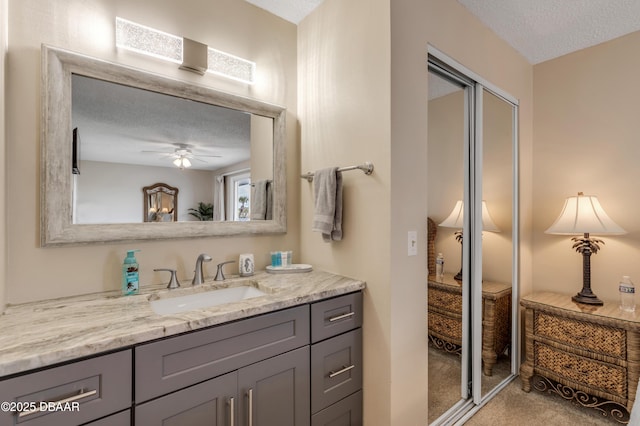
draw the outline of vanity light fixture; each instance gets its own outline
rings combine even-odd
[[[463,240],[463,234],[461,230],[464,224],[464,206],[462,200],[458,200],[449,216],[438,225],[440,226],[450,228],[455,228],[460,229],[455,232],[456,239],[461,245]],[[495,232],[500,232],[500,230],[494,222],[489,212],[486,201],[482,200],[482,231]],[[461,268],[454,278],[456,280],[461,281],[463,270],[461,261]]]
[[[117,47],[171,62],[181,64],[183,61],[183,38],[167,33],[145,26],[117,17],[116,18],[116,27],[115,31]]]
[[[255,80],[256,63],[209,47],[205,44],[189,39],[177,36],[120,18],[116,16],[116,47],[125,49],[157,58],[180,64],[180,68],[203,75],[207,72],[252,85]]]
[[[214,74],[223,76],[243,83],[252,84],[255,80],[255,70],[256,66],[255,62],[249,61],[244,59],[209,47],[207,59],[208,67],[207,72]]]
[[[602,240],[590,237],[591,233],[602,235],[617,235],[626,234],[626,231],[616,224],[606,213],[600,204],[596,196],[585,195],[580,191],[577,196],[567,198],[560,214],[554,223],[544,233],[558,235],[580,235],[571,239],[574,243],[572,247],[583,256],[583,289],[572,298],[573,301],[592,305],[603,305],[603,302],[591,291],[590,268],[590,256],[597,253],[600,248],[600,244],[605,244]]]

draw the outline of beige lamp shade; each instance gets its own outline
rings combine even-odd
[[[560,214],[556,220],[545,232],[548,234],[567,235],[582,234],[586,233],[617,235],[625,234],[627,232],[614,222],[606,213],[600,204],[596,196],[586,195],[580,192],[577,196],[573,196],[567,198]]]
[[[458,200],[453,210],[447,218],[438,225],[440,226],[450,228],[455,228],[462,229],[464,221],[463,212],[464,214],[464,206],[462,200]],[[496,232],[501,232],[494,222],[487,207],[486,201],[482,200],[482,223],[483,231]]]

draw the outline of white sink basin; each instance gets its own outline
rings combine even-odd
[[[252,286],[240,286],[201,292],[182,296],[165,298],[151,301],[150,304],[152,308],[157,314],[164,315],[184,312],[211,307],[224,304],[236,302],[265,295],[265,293]]]

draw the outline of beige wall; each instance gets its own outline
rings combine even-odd
[[[378,425],[423,424],[427,419],[426,277],[427,167],[427,70],[426,63],[427,47],[429,42],[521,100],[520,134],[523,153],[521,190],[528,195],[530,186],[532,87],[532,68],[523,58],[475,19],[458,3],[445,0],[367,1],[327,0],[298,26],[301,141],[301,168],[305,171],[324,167],[357,164],[367,160],[374,162],[376,169],[370,178],[354,171],[345,174],[345,206],[344,241],[327,244],[310,230],[313,207],[312,187],[304,181],[300,191],[301,213],[301,249],[304,261],[319,267],[366,280],[364,340],[365,424]],[[407,233],[411,229],[419,232],[418,256],[407,257]],[[529,195],[522,198],[525,241],[529,236]],[[526,251],[521,262],[524,267],[524,282],[529,285],[530,260]]]
[[[146,0],[9,0],[9,55],[7,63],[7,218],[10,225],[7,232],[8,261],[6,291],[9,304],[120,288],[120,264],[129,248],[140,248],[141,285],[159,282],[167,278],[151,271],[159,267],[177,267],[180,279],[191,278],[196,256],[202,252],[209,253],[215,261],[236,260],[239,253],[252,252],[256,255],[256,267],[264,267],[268,260],[268,252],[275,248],[298,250],[298,179],[294,179],[298,166],[298,146],[296,138],[297,83],[296,68],[296,26],[273,16],[247,3],[234,0],[188,0],[180,2],[165,0],[155,1],[152,8]],[[218,238],[57,248],[39,248],[39,214],[40,50],[41,42],[219,89],[287,106],[288,234],[277,236]],[[173,64],[115,49],[113,28],[116,15],[143,24],[200,41],[218,49],[256,61],[258,77],[255,85],[249,86],[211,75],[201,76],[180,70]],[[208,274],[216,272],[209,267]]]
[[[534,287],[536,291],[551,290],[573,295],[582,288],[582,257],[571,248],[570,237],[543,234],[559,214],[566,197],[582,192],[597,196],[608,215],[629,233],[621,236],[601,236],[606,243],[599,252],[591,258],[591,275],[592,289],[600,298],[618,301],[617,284],[622,275],[629,275],[640,284],[640,264],[637,259],[637,251],[640,246],[640,227],[635,206],[640,198],[638,186],[638,159],[640,155],[637,126],[640,89],[636,82],[640,69],[640,57],[636,54],[640,43],[640,31],[603,44],[534,66],[535,122],[534,142],[534,183],[533,192],[535,204],[534,233]]]
[[[339,242],[324,243],[320,234],[311,231],[313,208],[313,184],[302,181],[300,193],[301,205],[301,241],[302,261],[323,269],[366,280],[364,342],[364,371],[365,424],[390,424],[390,381],[391,357],[390,325],[392,290],[390,286],[390,189],[389,30],[389,5],[387,0],[326,0],[323,4],[298,26],[299,66],[299,111],[301,127],[301,169],[306,172],[328,167],[355,165],[371,160],[375,167],[374,173],[368,177],[358,170],[343,173],[344,193],[344,240]]]

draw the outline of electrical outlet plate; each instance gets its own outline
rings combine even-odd
[[[417,231],[409,231],[408,234],[408,256],[416,256],[417,254]]]

